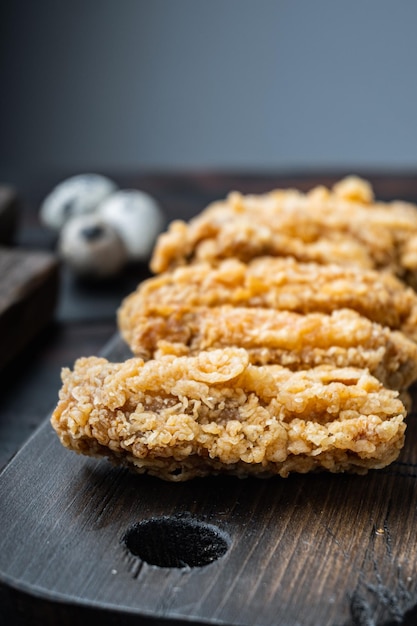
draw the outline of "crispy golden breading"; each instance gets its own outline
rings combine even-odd
[[[352,366],[367,369],[390,389],[405,389],[417,379],[417,343],[406,338],[404,334],[379,325],[349,309],[341,309],[329,315],[318,313],[303,315],[291,312],[260,308],[245,308],[229,306],[192,308],[176,306],[151,309],[145,305],[142,317],[137,313],[133,324],[129,326],[130,318],[125,319],[125,325],[121,327],[122,333],[134,354],[146,360],[163,354],[196,355],[201,351],[235,346],[247,349],[251,363],[257,364],[278,364],[293,370],[306,369],[324,364],[340,367]]]
[[[130,466],[138,472],[147,472],[168,480],[184,480],[213,473],[266,476],[276,474],[286,477],[289,473],[325,469],[332,472],[349,471],[363,473],[372,468],[384,467],[396,458],[403,444],[405,427],[405,410],[396,392],[385,389],[377,379],[360,369],[322,366],[305,371],[292,372],[277,365],[253,366],[245,349],[229,348],[200,353],[194,357],[165,356],[146,362],[136,357],[121,364],[112,364],[102,358],[85,358],[78,360],[73,371],[64,370],[60,401],[52,416],[52,424],[64,445],[80,453],[96,456],[103,455]]]
[[[318,312],[329,313],[341,308],[350,308],[373,321],[395,330],[400,330],[417,342],[417,296],[415,292],[389,273],[313,263],[300,263],[292,259],[262,257],[245,264],[235,259],[227,259],[214,268],[206,263],[197,264],[179,268],[149,279],[141,284],[136,291],[128,296],[122,304],[118,316],[119,325],[126,336],[131,333],[141,317],[178,306],[191,308],[205,306],[213,307],[227,304],[242,307],[260,307],[304,313]]]
[[[417,210],[413,205],[400,202],[374,203],[372,191],[367,182],[352,177],[339,182],[331,191],[324,187],[318,187],[306,194],[293,190],[277,190],[261,195],[242,195],[234,191],[224,200],[213,203],[188,223],[174,220],[168,231],[159,236],[151,262],[151,268],[156,274],[186,263],[206,261],[214,264],[225,258],[234,257],[246,262],[257,256],[289,256],[301,261],[312,261],[325,264],[334,263],[345,266],[357,266],[365,268],[388,269],[399,276],[408,278],[412,285],[416,283],[413,276],[417,268]]]
[[[277,190],[257,197],[232,193],[223,201],[215,203],[187,224],[178,220],[158,239],[150,268],[160,275],[148,280],[123,301],[118,313],[119,329],[136,356],[120,364],[94,357],[79,359],[72,370],[63,370],[63,386],[51,422],[63,445],[81,454],[107,457],[114,462],[173,482],[216,473],[263,477],[318,470],[365,473],[370,469],[384,467],[396,459],[404,442],[407,389],[417,378],[417,294],[401,281],[405,280],[417,290],[417,207],[398,202],[389,204],[375,203],[371,186],[366,182],[352,176],[336,184],[331,191],[321,186],[306,194],[293,190]]]

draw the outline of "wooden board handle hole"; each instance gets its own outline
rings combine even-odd
[[[131,553],[149,564],[169,568],[203,567],[222,557],[228,550],[230,543],[228,535],[213,525],[187,518],[163,516],[152,518],[136,523],[128,529],[123,538],[124,544]]]

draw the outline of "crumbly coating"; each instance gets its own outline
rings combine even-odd
[[[407,389],[417,378],[417,294],[401,281],[405,280],[417,289],[417,212],[414,206],[398,202],[388,204],[376,203],[369,183],[353,176],[339,182],[330,190],[320,186],[306,194],[293,190],[278,190],[259,196],[231,193],[226,200],[214,203],[187,224],[177,220],[157,241],[150,268],[159,275],[145,282],[120,305],[117,324],[136,357],[119,364],[95,357],[79,359],[72,370],[63,369],[60,400],[50,420],[63,445],[81,454],[107,457],[140,473],[149,473],[173,482],[216,473],[263,477],[318,470],[365,473],[370,469],[384,467],[396,459],[404,443]]]
[[[364,268],[388,269],[399,276],[408,278],[413,283],[417,265],[417,211],[415,206],[401,202],[382,203],[373,202],[373,195],[368,182],[352,177],[336,184],[332,190],[320,186],[305,194],[295,190],[277,190],[261,195],[243,195],[234,191],[224,200],[213,203],[188,223],[179,220],[172,222],[167,232],[159,236],[151,262],[151,268],[156,274],[190,262],[207,261],[213,264],[225,258],[235,257],[245,262],[257,256],[290,256],[300,261],[312,261],[324,264],[335,263],[345,266],[358,266]]]
[[[106,359],[93,357],[77,360],[73,372],[65,368],[59,402],[52,416],[52,424],[64,446],[83,454],[108,457],[119,463],[125,463],[140,473],[147,472],[168,480],[178,481],[214,473],[266,476],[277,474],[285,478],[291,472],[305,472],[322,469],[334,472],[350,471],[364,474],[368,469],[385,467],[397,457],[404,441],[405,409],[396,392],[384,388],[378,380],[362,369],[325,366],[294,372],[277,365],[257,366],[251,364],[246,349],[227,348],[200,353],[194,357],[168,355],[145,362],[137,357],[120,364],[109,363]]]
[[[293,370],[304,369],[324,364],[340,367],[352,366],[367,369],[390,389],[405,389],[417,379],[417,344],[398,331],[392,331],[373,322],[349,309],[340,309],[329,315],[318,313],[302,315],[298,313],[261,308],[244,308],[225,305],[217,307],[196,307],[192,308],[176,306],[151,309],[145,306],[141,316],[126,319],[122,329],[123,336],[135,355],[145,359],[162,356],[162,354],[195,355],[201,351],[235,346],[245,348],[253,364],[279,364]]]
[[[329,265],[321,265],[314,263],[301,263],[291,259],[260,257],[246,264],[234,259],[225,260],[216,267],[203,263],[177,268],[144,281],[137,289],[124,300],[118,314],[119,327],[128,334],[143,315],[155,313],[174,306],[189,307],[231,305],[241,307],[260,307],[304,313],[318,312],[327,313],[343,308],[350,308],[380,325],[400,330],[417,342],[417,294],[390,273]]]

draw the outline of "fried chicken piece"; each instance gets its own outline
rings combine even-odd
[[[405,409],[396,392],[385,389],[379,381],[364,370],[323,366],[304,371],[293,372],[277,365],[253,366],[245,349],[229,348],[200,353],[194,357],[164,356],[157,360],[144,361],[136,357],[120,364],[109,363],[106,359],[93,357],[78,360],[73,371],[63,369],[63,386],[60,392],[60,400],[50,420],[64,446],[83,454],[108,457],[117,463],[126,464],[139,473],[147,472],[168,480],[178,481],[214,473],[227,473],[241,476],[254,475],[262,477],[277,474],[285,478],[291,472],[305,472],[322,469],[332,472],[366,473],[367,469],[383,467],[395,460],[404,442]]]
[[[178,220],[171,223],[168,231],[159,236],[151,262],[151,268],[156,274],[189,263],[207,261],[214,264],[225,258],[234,257],[246,262],[257,256],[291,256],[302,262],[311,261],[323,264],[334,263],[345,266],[358,266],[364,268],[387,269],[415,285],[417,280],[414,276],[417,268],[417,211],[415,206],[401,202],[374,203],[370,185],[354,176],[339,182],[331,190],[320,186],[306,194],[293,190],[277,190],[261,195],[243,195],[234,191],[224,200],[213,203],[188,223]]]
[[[124,325],[121,332],[134,354],[144,359],[157,358],[163,354],[197,355],[200,351],[237,346],[247,350],[251,362],[258,365],[278,364],[293,370],[301,370],[325,364],[341,367],[352,366],[360,368],[366,368],[388,388],[403,390],[417,380],[417,344],[406,338],[404,334],[379,325],[348,309],[341,309],[329,315],[318,313],[303,315],[286,311],[276,311],[269,309],[232,307],[227,305],[218,307],[200,307],[191,309],[177,306],[151,310],[145,306],[142,316],[138,315],[133,326]]]
[[[350,308],[380,325],[401,331],[417,342],[417,296],[415,292],[389,273],[313,263],[299,263],[293,259],[262,257],[245,264],[235,259],[227,259],[213,269],[207,262],[178,268],[147,280],[123,301],[118,314],[118,324],[130,343],[129,336],[143,315],[158,313],[176,306],[191,308],[205,306],[213,307],[227,304],[242,307],[261,307],[305,313],[318,312],[329,313],[341,308]]]

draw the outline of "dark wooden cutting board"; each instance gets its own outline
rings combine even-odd
[[[218,477],[173,484],[150,477],[133,475],[104,461],[80,457],[62,447],[47,420],[8,465],[0,477],[0,572],[9,624],[70,624],[96,616],[102,624],[224,624],[244,626],[374,626],[417,623],[417,475],[416,416],[408,417],[407,443],[399,460],[389,468],[362,476],[319,474],[265,480]],[[179,566],[190,551],[202,562],[219,539],[227,549],[223,555],[204,566],[167,567],[148,563],[130,552],[124,539],[131,528],[134,538],[147,527],[146,542],[152,557],[174,559]],[[117,336],[106,349],[106,356],[116,361],[129,355]]]
[[[59,284],[59,264],[55,255],[48,252],[36,250],[27,250],[0,246],[0,369],[31,341],[52,319],[58,296]]]

